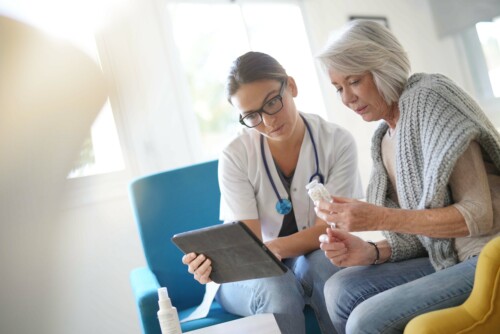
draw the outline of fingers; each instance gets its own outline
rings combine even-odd
[[[351,203],[359,201],[357,200],[352,198],[340,197],[336,196],[332,196],[334,202],[339,203]]]
[[[321,243],[320,245],[320,249],[333,255],[345,254],[343,253],[347,252],[347,248],[348,249],[344,243],[340,242],[333,241],[331,242],[325,243]]]
[[[332,211],[327,211],[321,210],[317,207],[314,208],[317,216],[318,217],[324,221],[327,222],[331,222],[338,221],[340,217],[339,216],[338,214]]]
[[[343,241],[334,235],[328,232],[332,228],[326,228],[327,234],[321,234],[319,237],[319,242],[322,243],[330,243]]]
[[[202,254],[199,255],[195,257],[197,258],[195,258],[189,262],[188,267],[188,272],[192,274],[196,273],[195,272],[206,259],[206,257]],[[193,254],[195,253],[190,253]]]
[[[319,242],[322,243],[329,243],[329,236],[326,234],[321,234],[319,237]]]
[[[324,221],[329,222],[329,224],[336,224],[334,223],[343,219],[341,215],[343,211],[342,204],[329,203],[324,201],[318,201],[314,202],[315,206],[314,210],[317,216]]]
[[[198,255],[198,256],[194,253],[190,253],[183,256],[182,261],[184,264],[188,265],[188,272],[194,275],[194,278],[201,283],[205,284],[211,281],[210,276],[212,268],[210,259],[208,259],[202,254]]]
[[[348,260],[349,256],[348,252],[348,248],[343,243],[339,242],[334,242],[330,243],[323,243],[319,246],[324,252],[326,257],[330,260],[330,262],[337,266],[341,266],[344,261]]]
[[[196,254],[194,253],[189,253],[185,255],[182,258],[182,263],[187,265],[193,260],[196,258]]]
[[[320,210],[328,212],[332,211],[332,207],[334,204],[334,202],[319,201],[315,201],[314,204],[316,209],[320,209]]]
[[[326,230],[328,235],[331,241],[333,238],[334,240],[341,241],[341,242],[346,241],[355,236],[348,232],[338,228],[327,228]]]
[[[329,258],[330,262],[336,266],[339,267],[343,267],[350,266],[349,261],[349,254],[345,253],[334,257]]]
[[[345,204],[351,203],[358,202],[358,200],[350,198],[342,197],[332,196],[332,201],[329,202],[325,201],[315,201],[314,203],[315,207],[328,212],[341,212],[344,205]]]
[[[196,270],[194,273],[194,278],[198,281],[203,284],[205,284],[211,281],[209,277],[211,273],[212,268],[210,259],[206,259]]]

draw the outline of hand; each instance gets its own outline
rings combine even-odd
[[[277,259],[281,261],[282,260],[282,256],[280,254],[280,238],[278,238],[273,240],[272,240],[265,243],[266,247],[274,254]]]
[[[376,260],[376,251],[374,247],[362,239],[347,232],[336,229],[327,228],[327,234],[320,235],[320,248],[325,252],[325,256],[335,265],[341,267],[345,267],[361,265],[370,265]]]
[[[182,256],[182,262],[188,266],[188,272],[194,275],[194,279],[198,281],[199,283],[204,284],[208,283],[212,281],[209,276],[210,276],[212,270],[211,263],[210,259],[208,259],[202,254],[198,255],[198,256],[194,253],[190,253]]]
[[[340,197],[333,197],[334,201],[330,203],[325,201],[315,202],[315,210],[318,217],[323,220],[329,222],[335,222],[337,228],[347,231],[355,232],[358,231],[368,231],[381,230],[386,216],[386,208],[353,199]]]

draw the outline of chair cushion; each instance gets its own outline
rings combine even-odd
[[[183,332],[190,331],[221,323],[240,318],[241,317],[227,312],[223,310],[221,306],[215,300],[211,306],[209,313],[207,317],[202,319],[194,320],[183,323],[181,323],[181,328]],[[192,307],[179,312],[179,318],[181,319],[190,315],[194,311],[196,307]]]

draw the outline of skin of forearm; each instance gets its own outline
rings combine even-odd
[[[255,220],[244,220],[242,221],[246,226],[250,228],[251,231],[261,240],[262,240],[262,236],[260,224],[259,220]]]
[[[469,231],[464,218],[460,212],[454,206],[447,206],[449,207],[420,210],[412,210],[385,208],[384,218],[381,225],[381,230],[387,230],[404,233],[424,235],[429,237],[442,238],[451,238],[469,236]]]
[[[272,248],[276,250],[282,258],[287,258],[294,257],[306,254],[319,248],[319,236],[325,233],[328,226],[324,223],[322,223],[298,232],[292,235],[275,239],[269,242],[273,244]]]

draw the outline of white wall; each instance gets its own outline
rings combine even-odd
[[[54,272],[53,279],[54,291],[56,295],[51,306],[55,308],[53,327],[50,333],[63,333],[82,334],[95,333],[104,334],[127,333],[139,333],[140,329],[135,309],[135,305],[128,278],[131,269],[145,264],[137,229],[133,221],[128,198],[125,191],[116,193],[116,197],[94,203],[90,203],[79,206],[72,206],[64,210],[59,220],[54,223],[57,232],[54,236],[54,259],[58,270]]]
[[[118,79],[116,95],[112,104],[123,112],[117,118],[122,126],[121,135],[129,167],[128,171],[111,180],[105,176],[93,178],[88,182],[73,182],[69,183],[69,202],[61,206],[60,218],[47,229],[53,232],[49,240],[52,249],[50,262],[55,271],[50,274],[53,294],[46,302],[46,306],[54,309],[47,334],[83,333],[139,333],[139,325],[128,277],[130,270],[145,263],[137,231],[127,197],[127,186],[131,179],[145,173],[192,162],[192,156],[186,151],[192,144],[180,147],[182,135],[191,138],[192,132],[178,127],[184,108],[174,90],[178,79],[168,60],[172,55],[163,27],[168,26],[158,0],[136,2],[135,14],[108,28],[103,41],[109,57],[107,69],[111,69]],[[450,39],[439,40],[435,34],[427,2],[419,0],[303,0],[314,52],[319,51],[331,31],[345,23],[349,15],[367,15],[386,16],[392,30],[409,52],[414,71],[442,72],[463,85],[468,80],[462,72],[453,43]],[[342,125],[354,132],[362,159],[363,179],[366,183],[370,167],[369,148],[373,124],[366,124],[341,105],[325,77],[322,89],[327,100],[329,119]],[[0,324],[0,328],[16,328],[16,321],[30,320],[20,317],[9,324]],[[33,332],[39,332],[33,323]],[[171,137],[172,132],[181,136]]]

